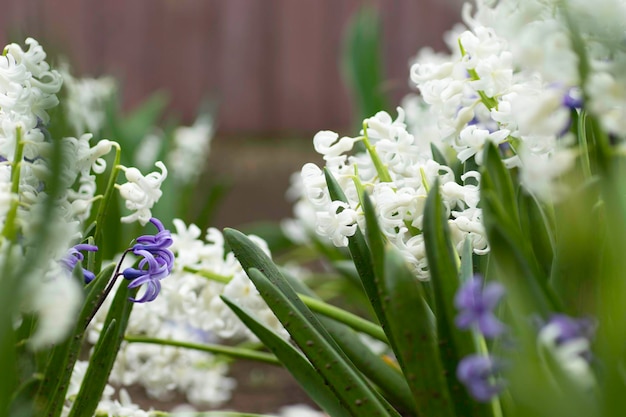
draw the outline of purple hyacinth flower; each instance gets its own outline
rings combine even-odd
[[[457,368],[457,378],[466,386],[472,397],[479,401],[484,402],[490,401],[492,398],[500,393],[504,387],[503,382],[496,380],[496,374],[501,367],[500,362],[489,356],[473,355],[469,355],[461,360]]]
[[[576,109],[581,109],[583,105],[583,101],[582,94],[580,90],[576,88],[569,88],[562,98],[562,104],[566,107],[573,110]]]
[[[173,242],[170,231],[164,228],[163,224],[156,218],[151,218],[150,221],[157,229],[156,235],[144,235],[136,239],[135,245],[128,250],[137,256],[142,257],[137,268],[127,268],[122,273],[125,279],[131,280],[128,287],[133,289],[146,283],[146,290],[142,297],[135,299],[131,298],[130,301],[142,303],[152,301],[157,297],[161,289],[161,285],[160,281],[169,275],[173,269],[174,257],[173,253],[169,248]]]
[[[592,339],[595,332],[595,325],[591,319],[585,318],[578,319],[562,314],[553,314],[546,325],[555,325],[559,330],[559,334],[556,339],[557,346],[563,344],[574,339],[583,338],[590,340]]]
[[[545,337],[549,337],[553,342],[556,347],[561,347],[571,342],[575,342],[579,340],[584,339],[589,342],[593,339],[596,328],[594,321],[588,318],[583,318],[577,319],[564,314],[554,314],[549,318],[548,322],[543,325],[540,333]],[[579,355],[589,362],[591,361],[591,350],[585,350]]]
[[[483,288],[483,282],[480,277],[475,276],[459,288],[453,301],[459,312],[455,319],[456,326],[461,329],[468,329],[474,326],[487,338],[492,338],[502,334],[505,330],[505,326],[497,319],[493,313],[494,309],[505,292],[504,288],[501,284],[493,282],[489,283]]]
[[[80,252],[83,251],[94,252],[98,250],[98,247],[94,245],[84,244],[78,244],[73,247],[69,249],[66,255],[59,261],[64,268],[71,273],[79,262],[82,262],[84,259],[84,255]],[[95,279],[95,274],[92,272],[84,268],[82,268],[85,283],[89,283]]]

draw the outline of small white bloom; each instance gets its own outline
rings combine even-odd
[[[568,149],[560,149],[550,153],[536,154],[522,149],[521,159],[522,161],[521,178],[521,183],[526,189],[534,194],[540,199],[544,201],[553,202],[557,201],[565,195],[569,189],[566,183],[559,181],[560,177],[571,169],[574,165],[576,157],[575,151]]]
[[[291,405],[282,407],[279,411],[279,417],[326,417],[326,414],[320,411],[314,409],[307,405],[303,404],[298,404],[296,405]]]
[[[111,100],[115,93],[117,87],[114,79],[110,77],[92,78],[74,78],[69,72],[67,65],[64,65],[61,70],[67,94],[63,102],[67,115],[67,120],[78,136],[88,132],[96,133],[100,131],[105,124],[106,116],[106,103]]]
[[[183,126],[176,128],[173,134],[173,148],[168,157],[168,166],[172,168],[173,176],[182,183],[190,183],[198,179],[203,170],[210,151],[211,140],[214,132],[213,120],[207,116],[200,116],[192,126]]]
[[[144,226],[152,216],[151,209],[161,196],[162,192],[160,189],[161,185],[166,178],[168,172],[165,166],[160,160],[154,164],[162,171],[160,173],[156,171],[143,176],[137,168],[129,168],[123,167],[126,178],[128,182],[116,187],[119,189],[120,195],[126,202],[126,208],[135,212],[120,219],[123,223],[129,223],[137,221]]]
[[[344,247],[348,245],[348,241],[347,237],[354,235],[357,226],[356,224],[357,216],[356,212],[345,203],[340,201],[333,201],[330,205],[328,211],[322,212],[317,212],[317,232],[321,235],[330,238],[337,247]]]
[[[320,131],[313,138],[314,149],[326,159],[339,156],[351,150],[357,139],[348,137],[343,137],[340,139],[337,133],[330,131]]]
[[[312,163],[307,163],[302,167],[301,174],[304,189],[303,193],[312,204],[317,207],[326,207],[330,202],[330,196],[327,187],[324,174],[318,166]]]
[[[53,343],[60,342],[68,333],[74,323],[82,303],[83,294],[81,286],[65,271],[61,267],[57,262],[51,261],[48,266],[46,276],[39,282],[33,285],[33,294],[27,309],[38,313],[38,327],[29,342],[33,349],[38,349]]]

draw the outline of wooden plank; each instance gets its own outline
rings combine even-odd
[[[325,18],[326,4],[315,0],[306,0],[295,2],[288,0],[278,0],[276,28],[277,51],[275,72],[277,92],[276,103],[278,110],[278,125],[285,130],[313,130],[323,122],[322,115],[324,95],[333,93],[325,90],[325,67],[337,61],[333,57],[325,56],[323,34],[327,29]]]
[[[222,130],[246,132],[263,131],[268,129],[268,124],[264,116],[265,108],[271,105],[271,100],[264,92],[263,86],[264,80],[258,76],[267,71],[264,66],[270,64],[263,58],[266,51],[263,27],[264,22],[256,17],[273,6],[271,2],[252,2],[244,0],[231,0],[220,3],[219,15],[220,43],[217,64],[219,68],[218,84],[221,107],[220,112],[220,126]]]
[[[133,107],[157,89],[169,90],[172,110],[186,121],[192,120],[200,100],[210,92],[219,97],[219,126],[222,133],[290,134],[300,132],[308,136],[321,129],[332,129],[348,134],[354,130],[351,120],[352,107],[339,67],[339,61],[345,26],[351,14],[363,3],[359,0],[269,0],[263,1],[237,0],[20,0],[0,0],[0,24],[4,29],[0,36],[6,43],[8,29],[13,28],[38,38],[51,53],[61,52],[71,58],[74,74],[100,75],[107,73],[122,79],[126,107]],[[383,54],[388,82],[386,86],[397,102],[408,89],[408,61],[424,44],[443,48],[441,37],[459,18],[452,1],[374,0],[381,12],[384,25]]]

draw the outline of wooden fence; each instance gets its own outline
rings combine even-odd
[[[219,127],[222,134],[307,134],[322,129],[344,129],[350,125],[352,108],[338,68],[342,37],[347,21],[363,2],[356,0],[0,0],[0,40],[6,43],[10,33],[36,37],[47,49],[60,51],[69,56],[77,73],[88,75],[112,74],[123,80],[125,105],[131,107],[156,90],[167,90],[170,100],[170,109],[189,121],[202,98],[211,95],[219,98]],[[384,60],[387,86],[396,100],[408,90],[408,61],[424,44],[443,49],[442,33],[459,20],[459,5],[453,0],[374,0],[381,13],[384,31]]]

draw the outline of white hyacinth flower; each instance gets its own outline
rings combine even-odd
[[[340,201],[333,201],[330,205],[328,211],[317,213],[317,231],[321,236],[325,236],[332,240],[335,245],[339,247],[344,247],[348,245],[348,236],[354,235],[357,226],[356,224],[357,216],[356,212],[345,203]]]
[[[168,172],[165,166],[161,161],[157,161],[154,165],[162,171],[160,173],[155,171],[144,176],[137,168],[132,167],[130,168],[122,167],[128,182],[116,187],[119,189],[120,195],[125,201],[125,205],[127,209],[134,211],[132,214],[122,217],[121,221],[125,223],[129,223],[137,221],[143,226],[152,218],[151,209],[160,198],[162,194],[160,187],[167,176]]]
[[[323,156],[325,160],[332,159],[352,150],[353,146],[357,139],[348,137],[343,137],[340,139],[337,133],[330,131],[320,131],[313,138],[314,149]]]
[[[212,118],[204,115],[199,117],[192,126],[181,126],[175,129],[173,133],[173,149],[169,154],[167,159],[168,165],[172,170],[174,178],[181,183],[186,184],[190,184],[197,180],[203,170],[209,154],[214,131],[214,124]]]
[[[73,279],[70,273],[63,270],[58,262],[52,261],[47,265],[46,276],[32,287],[32,297],[28,300],[29,306],[24,306],[26,310],[38,312],[38,323],[36,331],[29,341],[30,346],[36,350],[63,340],[73,325],[82,304],[83,294],[81,285]]]

